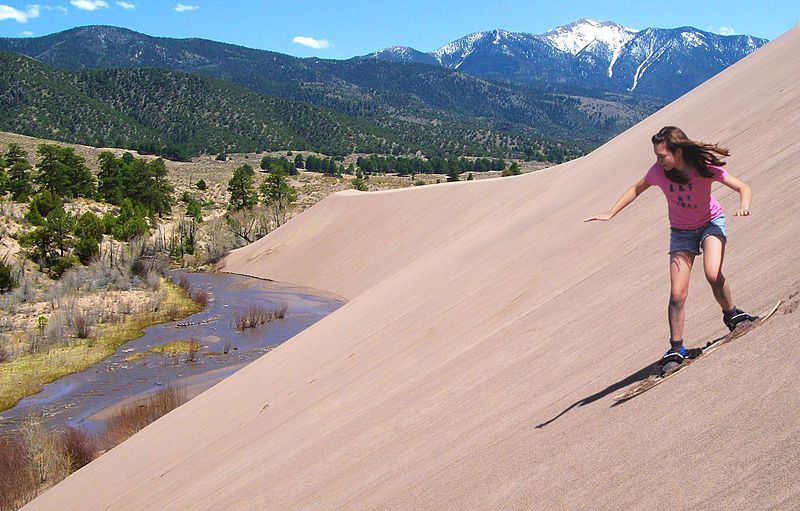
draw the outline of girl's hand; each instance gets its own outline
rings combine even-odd
[[[610,220],[614,216],[608,213],[606,214],[598,215],[587,218],[583,220],[584,222],[597,221],[606,221]]]
[[[750,209],[748,208],[739,208],[735,214],[733,215],[736,216],[750,216],[751,214]]]

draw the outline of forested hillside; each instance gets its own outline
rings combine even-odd
[[[197,114],[216,129],[236,131],[235,135],[210,137],[213,141],[199,150],[194,140],[200,128],[186,124],[186,115],[180,116],[182,134],[164,128],[164,118],[151,123],[138,116],[137,122],[160,133],[168,130],[167,140],[154,141],[156,145],[169,146],[171,153],[211,151],[221,137],[245,151],[260,148],[306,148],[333,154],[346,154],[355,150],[401,154],[420,152],[427,154],[523,157],[560,161],[581,154],[645,117],[661,105],[657,102],[571,86],[555,85],[535,87],[483,80],[453,70],[421,64],[360,60],[339,61],[301,58],[205,40],[155,38],[120,28],[93,26],[31,39],[0,39],[0,48],[31,56],[41,62],[75,72],[80,90],[94,99],[107,100],[102,91],[119,87],[107,83],[121,81],[137,87],[148,81],[146,96],[153,94],[165,100],[172,92],[158,88],[175,79],[163,74],[152,76],[152,68],[186,72],[218,78],[269,97],[270,115],[263,117],[255,111],[236,119],[246,122],[254,117],[270,127],[262,134],[258,128],[236,129],[216,122],[212,113],[188,110],[188,118]],[[309,116],[323,116],[328,124],[335,123],[340,129],[330,131],[324,122],[316,130],[324,130],[324,141],[305,124]],[[120,112],[133,112],[115,96],[111,100]],[[86,69],[128,69],[117,73],[91,72]],[[275,110],[281,110],[281,126],[273,125]],[[134,75],[130,68],[147,69]],[[46,136],[52,133],[24,133]]]

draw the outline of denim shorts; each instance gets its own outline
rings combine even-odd
[[[721,215],[704,226],[696,229],[686,230],[671,228],[670,243],[670,254],[681,251],[688,251],[695,255],[700,255],[703,241],[709,236],[718,236],[724,243],[726,240],[726,231],[725,216]]]

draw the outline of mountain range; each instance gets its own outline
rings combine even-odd
[[[469,35],[428,54],[408,48],[396,48],[346,60],[305,59],[208,40],[159,38],[116,27],[88,26],[36,38],[0,38],[0,50],[35,58],[40,67],[6,55],[0,89],[0,129],[92,145],[112,141],[165,154],[189,155],[220,150],[306,149],[335,154],[372,150],[395,153],[449,154],[541,158],[559,162],[583,153],[624,130],[766,41],[746,36],[719,36],[691,29],[629,29],[613,23],[582,20],[538,36],[497,30]],[[62,106],[77,103],[93,112],[86,117]],[[321,117],[326,130],[308,125]],[[214,105],[214,96],[220,97],[227,110]],[[208,78],[200,81],[180,75],[187,73]],[[263,129],[250,128],[244,121],[264,125]],[[64,101],[47,101],[55,97],[70,98]],[[249,114],[236,105],[248,105]]]
[[[550,162],[582,154],[655,111],[662,103],[568,84],[536,86],[486,80],[439,66],[360,59],[343,60],[301,59],[277,53],[205,40],[156,38],[118,27],[88,26],[37,38],[0,38],[0,50],[27,56],[54,70],[50,85],[72,83],[59,73],[80,74],[79,83],[85,74],[96,69],[93,79],[112,80],[130,78],[132,69],[155,70],[202,75],[270,98],[313,106],[342,116],[358,133],[355,139],[378,141],[364,145],[352,142],[353,135],[324,144],[303,144],[306,149],[338,154],[371,147],[394,153],[455,154],[514,157],[531,157],[544,154]],[[163,119],[163,112],[174,109],[175,96],[169,90],[154,94],[146,90],[132,93],[173,102],[161,105],[148,105],[163,121],[138,118],[154,132],[163,132],[155,146],[177,148],[182,153],[195,154],[198,150],[212,150],[211,143],[202,149],[202,141],[190,140],[192,133],[207,132],[206,128],[187,129],[180,140],[162,134],[176,123]],[[49,126],[34,133],[28,119],[10,118],[12,112],[31,109],[20,100],[42,101],[32,97],[22,98],[12,90],[0,88],[0,99],[4,112],[0,128],[12,131],[27,125],[23,133],[41,137],[41,131],[59,133],[64,141],[93,144],[97,136],[70,140],[70,124]],[[247,147],[265,148],[265,140],[246,143],[238,136],[218,138],[213,147],[233,151]],[[297,136],[272,138],[267,147],[297,149],[290,139],[310,139],[300,132]],[[208,121],[207,112],[200,110],[192,116],[187,103],[184,118]],[[127,139],[101,127],[91,129],[94,134],[105,130],[102,140]],[[152,84],[185,79],[153,77]],[[54,119],[52,115],[39,111],[35,119]],[[103,69],[129,70],[125,72],[97,74]],[[5,69],[8,81],[15,77],[14,68]],[[92,87],[83,87],[83,94],[93,95]],[[21,65],[19,60],[6,58],[10,65]],[[119,105],[127,95],[118,96],[113,100]],[[137,111],[133,106],[127,106],[128,115]],[[340,131],[332,131],[329,136],[334,139]],[[101,89],[115,88],[106,82]],[[141,84],[138,78],[126,83]],[[206,97],[198,102],[208,106]]]
[[[581,19],[542,34],[517,33],[498,29],[470,34],[447,44],[428,54],[406,47],[387,48],[360,58],[432,64],[454,69],[479,77],[523,83],[548,82],[571,83],[658,98],[668,102],[684,94],[715,74],[766,44],[767,40],[745,35],[722,36],[690,27],[667,29],[658,28],[632,29],[613,22]]]

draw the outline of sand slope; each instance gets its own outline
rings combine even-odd
[[[800,29],[796,28],[586,157],[552,169],[519,177],[373,193],[343,192],[330,197],[264,239],[228,256],[226,270],[324,289],[351,300],[346,306],[100,458],[27,506],[32,509],[445,509],[794,508],[800,500],[800,380],[797,376],[800,327],[800,166]],[[648,137],[665,124],[679,125],[691,136],[731,147],[730,172],[752,185],[755,195],[752,218],[729,218],[730,240],[725,268],[740,306],[758,312],[782,298],[787,303],[768,324],[696,364],[669,382],[621,406],[612,406],[611,397],[643,372],[667,344],[666,303],[668,288],[666,205],[658,189],[649,190],[612,222],[583,224],[581,218],[605,211],[654,161]],[[692,345],[724,334],[720,313],[698,266],[690,289],[686,335]],[[730,211],[738,197],[720,188],[716,195]]]

